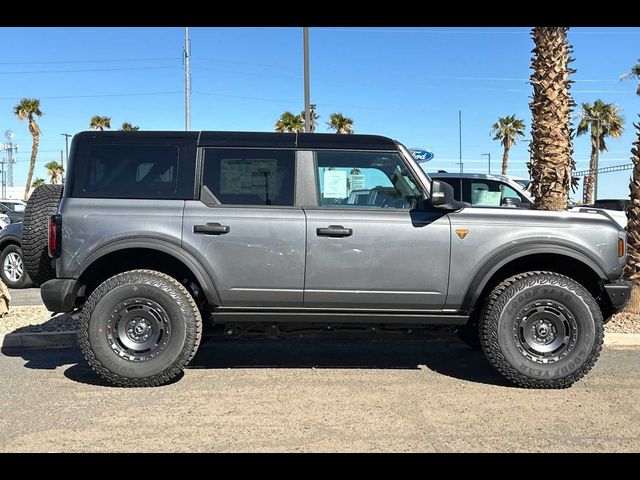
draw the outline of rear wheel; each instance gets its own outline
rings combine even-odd
[[[48,254],[48,216],[57,213],[62,193],[62,185],[43,184],[37,187],[32,193],[25,208],[22,233],[22,248],[25,268],[34,284],[38,286],[51,279],[55,278],[56,274],[52,261]]]
[[[202,334],[202,322],[200,313],[190,293],[175,279],[165,274],[150,270],[134,270],[119,274],[103,282],[88,298],[81,313],[79,342],[84,355],[92,368],[103,378],[113,385],[128,387],[145,387],[165,384],[178,375],[195,354]]]
[[[16,245],[12,244],[5,247],[0,256],[0,276],[7,287],[15,289],[25,288],[31,285],[31,281],[28,274],[24,268],[23,255],[22,249]]]
[[[526,272],[512,277],[499,284],[490,295],[480,318],[480,338],[483,350],[491,363],[499,372],[519,386],[533,388],[566,388],[584,376],[594,365],[601,351],[604,336],[602,315],[595,300],[583,286],[568,277],[550,272]]]

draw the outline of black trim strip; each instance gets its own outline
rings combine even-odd
[[[219,323],[310,323],[373,324],[404,324],[427,325],[465,325],[468,320],[468,315],[456,315],[413,313],[361,312],[345,311],[333,312],[311,311],[302,310],[292,311],[230,311],[226,309],[219,309],[213,312],[213,319]]]

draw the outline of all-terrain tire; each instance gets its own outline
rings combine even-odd
[[[62,194],[62,185],[43,184],[37,187],[32,193],[25,208],[22,233],[22,245],[24,266],[33,283],[38,286],[51,279],[55,278],[56,274],[52,261],[48,254],[48,217],[57,212]]]
[[[492,291],[483,309],[480,320],[480,339],[483,350],[491,364],[504,376],[519,386],[527,388],[567,388],[586,374],[594,365],[601,351],[604,338],[603,319],[595,299],[582,285],[570,278],[553,272],[532,271],[516,275],[505,280]],[[555,350],[551,350],[555,345],[559,345]]]
[[[183,285],[171,276],[152,270],[132,270],[111,277],[96,288],[91,294],[84,305],[80,317],[79,343],[84,356],[93,370],[110,384],[123,387],[148,387],[166,384],[181,373],[196,352],[202,336],[202,321],[200,312],[192,296]],[[137,345],[126,337],[136,325],[137,319],[144,318],[144,308],[150,309],[149,317],[159,319],[160,329],[165,331],[148,353],[134,351],[126,345]]]

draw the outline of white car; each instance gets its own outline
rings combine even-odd
[[[0,214],[0,229],[4,229],[7,225],[11,223],[11,221],[8,215],[4,214]]]

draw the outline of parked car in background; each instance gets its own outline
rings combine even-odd
[[[5,214],[0,214],[0,229],[3,229],[12,222],[9,216]]]
[[[472,173],[459,173],[437,172],[439,173],[428,173],[431,178],[446,182],[454,188],[454,199],[468,203],[472,206],[485,207],[512,207],[531,208],[533,200],[523,186],[507,176],[490,174]]]
[[[13,199],[0,199],[0,213],[8,216],[10,220],[10,223],[17,223],[23,221],[25,206],[26,208],[26,203],[21,200]]]
[[[10,288],[17,289],[32,286],[31,280],[24,267],[22,247],[22,222],[17,223],[12,223],[8,225],[0,231],[0,276],[3,282]]]

